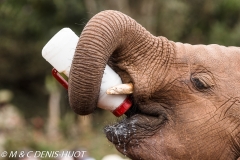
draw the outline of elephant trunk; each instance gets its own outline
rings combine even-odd
[[[148,59],[147,52],[153,48],[162,47],[162,43],[159,43],[159,38],[152,35],[144,28],[134,20],[127,16],[117,11],[112,11],[104,11],[99,13],[92,18],[85,27],[80,37],[75,53],[70,73],[69,82],[69,97],[70,105],[76,113],[84,116],[93,112],[97,105],[101,82],[104,70],[108,61],[111,56],[117,57],[118,62],[130,60],[123,64],[126,66],[137,66],[141,61],[139,57]],[[158,53],[162,53],[161,48]],[[127,69],[123,67],[122,69]]]

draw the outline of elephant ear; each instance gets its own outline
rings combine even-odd
[[[159,75],[158,71],[160,71],[158,68],[162,66],[171,56],[167,55],[174,50],[166,38],[159,38],[152,35],[144,28],[133,19],[122,13],[117,11],[108,10],[99,13],[92,18],[87,24],[83,30],[76,48],[71,68],[69,80],[69,97],[70,105],[77,114],[86,115],[92,113],[95,109],[97,105],[101,82],[106,65],[111,57],[117,61],[119,68],[126,71],[130,74],[129,68],[139,66],[138,71],[144,71],[146,68],[147,62],[152,61],[156,61],[161,62],[156,66],[149,65],[148,67],[154,67],[157,71],[154,71],[154,74]],[[165,47],[165,50],[161,49]],[[162,69],[166,71],[166,68]]]

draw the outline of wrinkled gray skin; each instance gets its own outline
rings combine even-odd
[[[178,43],[173,42],[163,37],[156,37],[152,35],[131,18],[117,11],[104,11],[94,16],[88,23],[81,34],[74,57],[69,80],[69,96],[70,104],[74,111],[81,115],[91,114],[95,110],[97,102],[101,80],[105,66],[108,62],[120,76],[124,83],[131,82],[134,84],[134,92],[132,98],[134,105],[131,112],[126,118],[112,126],[107,126],[105,130],[107,138],[113,143],[120,152],[132,159],[144,159],[148,160],[171,159],[206,159],[215,160],[222,159],[226,160],[231,159],[237,159],[240,155],[239,140],[240,120],[240,48],[236,47],[226,47],[218,45],[194,45]]]

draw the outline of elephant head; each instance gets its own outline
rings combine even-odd
[[[86,115],[92,113],[96,107],[99,93],[102,75],[106,64],[111,65],[114,70],[120,75],[124,83],[133,83],[134,87],[134,92],[132,96],[133,105],[130,113],[122,120],[113,125],[109,125],[105,129],[106,136],[116,147],[123,154],[133,159],[224,159],[237,159],[240,155],[240,85],[240,48],[236,47],[226,47],[218,45],[193,45],[173,42],[164,37],[157,37],[152,35],[138,23],[129,17],[117,11],[103,11],[93,17],[84,28],[79,40],[74,57],[69,80],[69,98],[70,104],[74,111],[81,115]]]

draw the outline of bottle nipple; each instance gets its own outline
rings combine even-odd
[[[62,73],[69,77],[70,70],[75,51],[79,38],[70,28],[64,28],[54,35],[44,47],[42,51],[42,55],[54,68],[52,71],[53,76],[68,90],[68,84],[64,77],[63,79],[59,73]],[[97,106],[100,108],[111,111],[114,115],[118,117],[122,115],[131,107],[132,103],[128,96],[123,94],[115,95],[107,94],[106,91],[110,88],[123,83],[122,82],[118,74],[113,71],[107,64],[103,76],[101,84],[99,97]]]

